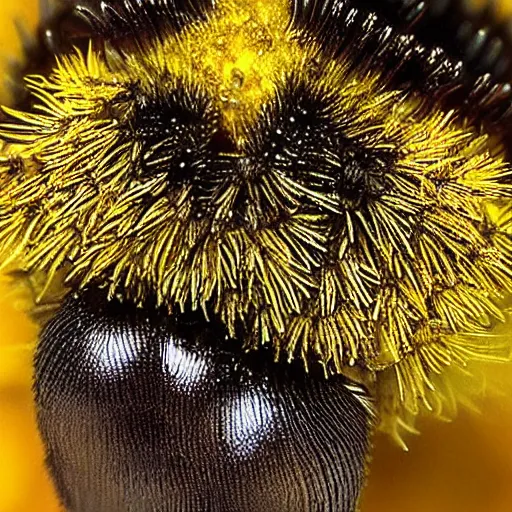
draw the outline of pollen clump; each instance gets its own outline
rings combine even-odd
[[[131,50],[111,46],[63,57],[48,77],[29,77],[26,84],[36,99],[31,113],[4,108],[10,119],[0,128],[3,141],[0,163],[0,249],[25,272],[45,272],[49,286],[64,273],[66,285],[76,290],[96,283],[141,305],[152,299],[172,312],[202,309],[208,319],[214,314],[248,350],[270,343],[277,357],[322,363],[327,373],[355,375],[379,397],[383,428],[394,430],[398,422],[423,410],[438,412],[453,393],[443,376],[475,360],[505,360],[510,349],[489,334],[495,323],[504,321],[503,299],[512,290],[511,168],[500,147],[484,129],[467,122],[456,108],[447,108],[413,88],[394,87],[388,75],[347,51],[329,51],[293,23],[284,3],[225,0],[204,22],[193,23],[181,33],[143,39]]]
[[[225,0],[218,3],[218,7],[210,16],[208,24],[192,24],[177,40],[170,38],[163,44],[149,48],[145,61],[157,62],[160,70],[167,69],[172,75],[193,83],[200,83],[211,95],[222,116],[225,127],[233,132],[235,138],[241,131],[244,123],[254,120],[261,107],[275,92],[276,81],[283,70],[293,69],[304,57],[304,52],[288,29],[289,21],[288,4],[282,1],[274,2],[266,0],[255,2]],[[140,70],[139,55],[131,62]],[[154,75],[146,75],[150,82]]]

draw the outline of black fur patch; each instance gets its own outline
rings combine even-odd
[[[96,33],[108,39],[131,36],[136,38],[143,34],[150,32],[157,37],[161,28],[166,27],[178,32],[194,21],[205,21],[208,14],[215,6],[215,0],[155,0],[146,2],[139,0],[112,0],[108,2],[97,0],[76,0],[75,11],[89,23]]]
[[[510,83],[502,80],[512,79],[512,63],[508,60],[512,52],[512,42],[505,29],[495,23],[489,28],[484,28],[491,18],[489,9],[471,17],[463,10],[461,2],[454,0],[447,2],[427,2],[399,0],[322,0],[293,0],[291,28],[300,29],[305,43],[310,37],[320,42],[325,51],[335,56],[348,55],[357,68],[370,71],[375,69],[383,72],[391,87],[416,91],[434,101],[442,101],[448,109],[455,108],[473,125],[486,124],[488,129],[501,135],[507,147],[512,151],[512,136],[508,135],[512,114],[512,89]]]
[[[336,113],[336,99],[295,77],[290,77],[285,86],[270,104],[266,106],[251,134],[252,149],[251,154],[255,160],[265,162],[265,166],[287,175],[309,189],[323,193],[327,191],[337,195],[340,208],[347,207],[378,197],[384,190],[383,174],[385,169],[393,168],[394,156],[390,153],[367,151],[362,140],[345,137],[346,124],[351,118],[351,112],[344,112],[341,120]],[[316,203],[311,205],[314,211],[319,207]],[[305,197],[304,202],[313,200]]]

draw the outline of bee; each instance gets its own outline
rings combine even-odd
[[[421,415],[446,416],[468,396],[468,369],[478,362],[504,362],[510,358],[510,345],[491,331],[505,321],[512,280],[510,126],[512,111],[510,41],[500,28],[484,30],[485,12],[474,28],[458,3],[354,0],[112,0],[71,0],[45,15],[40,42],[22,73],[28,95],[17,89],[15,107],[4,107],[5,119],[0,129],[0,247],[4,265],[20,287],[29,287],[41,329],[34,362],[34,393],[38,424],[50,473],[63,506],[71,512],[204,510],[219,511],[355,511],[368,473],[374,431],[388,432],[400,444]],[[444,37],[435,26],[452,27],[456,37]]]

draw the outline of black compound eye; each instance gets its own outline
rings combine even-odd
[[[252,137],[257,141],[252,150],[254,158],[263,160],[265,167],[285,175],[308,189],[318,191],[333,190],[336,180],[334,173],[329,171],[331,158],[336,149],[337,128],[332,117],[332,104],[327,100],[304,84],[298,82],[292,78],[282,93],[265,107],[256,128],[258,135]]]
[[[273,363],[271,354],[245,355],[238,344],[226,341],[222,325],[208,325],[193,315],[179,319],[160,311],[149,312],[106,299],[104,291],[92,290],[67,302],[45,329],[36,357],[36,396],[40,429],[47,447],[47,461],[65,506],[71,512],[153,512],[157,511],[266,512],[353,511],[363,481],[372,421],[365,393],[341,377],[327,380],[321,375],[306,374],[300,369]],[[86,478],[77,477],[76,468],[88,467]]]
[[[345,110],[338,112],[337,98],[323,90],[318,90],[292,77],[279,96],[265,108],[257,128],[258,136],[253,136],[257,141],[252,150],[254,157],[263,159],[266,166],[298,182],[305,190],[334,197],[334,201],[328,209],[358,205],[367,200],[377,197],[386,190],[385,174],[391,168],[394,158],[393,152],[366,147],[364,137],[353,136],[355,120],[357,113]],[[306,192],[302,198],[304,202],[308,203],[308,195]]]
[[[206,169],[210,143],[217,129],[217,120],[211,104],[206,96],[197,91],[187,91],[179,85],[168,93],[155,96],[140,95],[137,99],[137,105],[131,128],[135,142],[135,150],[141,179],[152,177],[164,173],[171,188],[195,182],[201,178]]]
[[[294,174],[299,178],[316,168],[324,162],[328,148],[332,146],[332,141],[334,126],[328,111],[329,105],[320,98],[315,98],[311,91],[304,89],[291,91],[283,93],[283,98],[270,107],[271,112],[267,114],[265,121],[267,126],[263,129],[265,140],[261,149],[263,155],[270,165],[277,169]]]

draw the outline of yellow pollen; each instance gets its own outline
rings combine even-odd
[[[286,69],[294,69],[294,64],[304,59],[304,52],[289,29],[290,12],[287,2],[264,0],[252,3],[239,0],[221,0],[207,22],[194,24],[176,39],[154,49],[154,60],[163,63],[172,75],[202,86],[214,100],[217,108],[222,117],[224,126],[237,140],[241,135],[244,126],[250,123],[261,110],[261,105],[275,94],[276,83]]]

